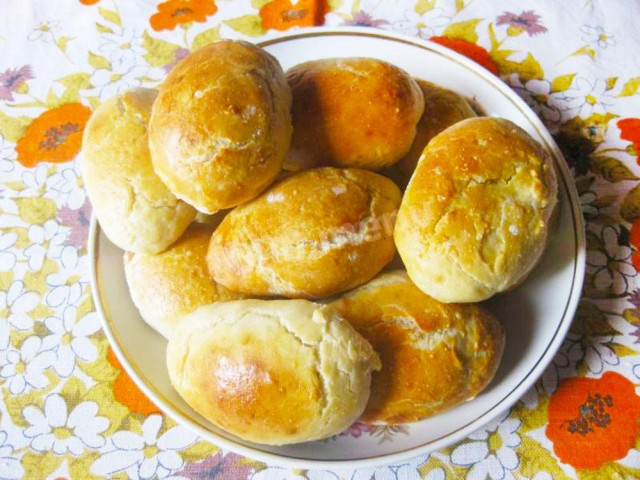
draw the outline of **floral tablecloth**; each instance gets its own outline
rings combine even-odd
[[[638,274],[640,267],[640,60],[637,27],[640,3],[634,1],[576,0],[559,1],[406,0],[383,1],[315,0],[170,0],[162,3],[151,0],[1,0],[0,15],[0,478],[114,478],[261,479],[299,478],[320,479],[569,478],[640,478],[640,285]],[[220,37],[259,40],[261,35],[276,30],[323,24],[372,26],[436,41],[472,58],[511,85],[541,117],[556,138],[572,168],[587,222],[588,255],[587,276],[580,308],[562,348],[540,380],[509,412],[456,445],[396,465],[355,471],[309,471],[280,468],[219,450],[168,419],[138,390],[110,350],[93,307],[88,279],[87,232],[91,210],[76,161],[88,115],[99,103],[127,87],[156,85],[181,57]],[[375,430],[361,426],[352,435],[374,435]]]

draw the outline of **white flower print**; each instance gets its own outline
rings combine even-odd
[[[8,353],[7,349],[9,348],[11,335],[11,328],[8,322],[2,321],[0,324],[0,365],[2,358],[6,358],[7,353]]]
[[[41,195],[44,191],[48,173],[47,165],[41,164],[36,167],[37,168],[25,170],[21,176],[25,189],[20,193],[30,197]]]
[[[593,45],[603,49],[607,48],[609,46],[616,46],[616,41],[613,35],[606,33],[602,27],[596,26],[583,25],[578,29],[583,33],[582,40]]]
[[[90,78],[90,82],[97,92],[95,92],[101,100],[106,100],[125,90],[141,86],[140,78],[148,75],[149,70],[146,66],[124,63],[113,64],[111,69],[97,69]]]
[[[542,387],[543,391],[550,395],[557,390],[561,378],[565,378],[576,374],[576,365],[585,357],[579,348],[575,348],[574,341],[565,340],[561,348],[554,357],[552,362],[545,370],[538,383]],[[534,385],[527,390],[527,391],[520,399],[529,409],[535,408],[538,404],[538,388]]]
[[[597,374],[604,372],[605,365],[615,366],[620,364],[620,359],[610,345],[614,342],[614,335],[610,336],[593,336],[587,337],[588,341],[584,354],[584,360],[590,372]]]
[[[62,283],[58,284],[54,284],[48,281],[49,286],[53,288],[45,295],[45,303],[49,306],[55,308],[59,307],[64,304],[73,305],[77,305],[82,296],[82,285],[79,283],[66,284],[66,280]],[[49,279],[50,276],[46,278]]]
[[[31,244],[24,252],[28,259],[28,265],[31,270],[36,271],[41,269],[45,258],[52,258],[57,259],[61,256],[67,234],[55,220],[49,220],[42,225],[31,225],[28,230],[28,238]]]
[[[538,392],[535,385],[529,388],[520,398],[520,402],[522,402],[526,407],[531,409],[536,407],[538,403]]]
[[[65,399],[59,394],[55,393],[47,396],[43,410],[33,405],[29,405],[23,409],[23,417],[31,425],[24,430],[24,435],[31,440],[30,445],[33,450],[40,452],[53,451],[57,456],[68,452],[74,456],[80,456],[86,448],[96,449],[104,446],[105,440],[100,434],[108,428],[110,422],[107,418],[97,415],[99,409],[97,403],[89,401],[82,402],[76,405],[69,414]]]
[[[514,449],[522,442],[520,436],[516,433],[521,424],[521,420],[508,418],[509,411],[500,417],[469,436],[470,440],[457,446],[451,454],[451,460],[454,464],[464,466],[472,466],[467,475],[467,480],[483,480],[489,477],[494,480],[503,479],[508,471],[513,471],[518,467],[519,461]]]
[[[614,335],[592,335],[584,336],[570,331],[567,335],[566,340],[573,343],[568,352],[571,357],[583,359],[589,371],[594,374],[599,374],[603,372],[606,365],[615,366],[619,364],[620,360],[610,345],[614,342]]]
[[[46,351],[50,349],[56,352],[57,358],[53,367],[58,375],[65,378],[70,376],[76,366],[76,359],[86,362],[94,362],[97,358],[97,349],[88,337],[100,329],[100,323],[96,312],[89,312],[76,322],[78,309],[74,306],[68,306],[63,310],[62,318],[54,317],[49,317],[44,320],[45,326],[53,333],[43,338],[43,347]]]
[[[576,349],[572,347],[574,346],[570,341],[566,341],[554,357],[552,362],[546,369],[541,378],[541,383],[543,388],[546,393],[551,394],[556,391],[561,378],[567,377],[575,374],[575,368],[577,364],[584,356]]]
[[[60,207],[65,205],[71,209],[76,210],[82,207],[86,199],[86,195],[79,170],[79,162],[75,161],[70,167],[65,168],[61,168],[49,178],[49,183],[52,191],[56,193],[55,199]]]
[[[0,234],[0,272],[4,272],[12,270],[15,266],[17,261],[16,255],[10,251],[11,247],[16,243],[18,237],[16,233],[8,232],[9,233]]]
[[[7,433],[4,431],[0,431],[0,466],[2,470],[0,473],[2,479],[19,479],[24,477],[24,470],[19,459],[12,456],[14,450],[13,446],[7,443]]]
[[[425,39],[427,39],[436,34],[436,29],[444,27],[451,23],[451,18],[447,16],[443,15],[443,10],[439,8],[435,8],[428,11],[421,15],[413,10],[406,10],[403,14],[403,19],[392,23],[391,27],[396,30],[411,36],[416,36]]]
[[[24,292],[24,285],[22,281],[14,281],[9,287],[6,292],[0,290],[0,309],[3,319],[1,323],[3,328],[0,328],[0,349],[6,349],[9,344],[10,329],[9,326],[19,330],[30,330],[33,326],[33,321],[29,313],[40,303],[40,297],[36,292]]]
[[[15,162],[16,155],[15,146],[5,142],[4,137],[0,134],[0,173],[9,173],[15,170],[16,160]]]
[[[549,122],[555,123],[560,121],[561,117],[560,109],[563,105],[564,95],[560,92],[551,92],[551,81],[531,79],[524,84],[521,83],[517,74],[512,74],[509,79],[509,84],[528,105],[541,117]]]
[[[135,64],[138,57],[145,53],[142,43],[142,37],[141,33],[129,28],[124,28],[116,30],[112,33],[104,33],[101,38],[103,42],[98,48],[101,53],[105,55],[112,64]]]
[[[356,470],[350,480],[397,480],[397,476],[395,474],[391,469],[387,467],[388,468],[368,468],[360,469]]]
[[[38,293],[34,292],[25,292],[24,284],[20,279],[12,283],[6,292],[0,290],[0,310],[8,309],[7,321],[15,328],[21,330],[29,330],[33,325],[33,321],[28,314],[38,305],[40,297]]]
[[[630,278],[637,276],[637,272],[630,262],[632,251],[630,247],[619,244],[618,233],[616,229],[610,225],[606,225],[602,230],[600,236],[601,249],[589,249],[587,256],[587,267],[588,271],[593,277],[593,287],[599,290],[603,290],[616,295],[620,295],[628,290]]]
[[[55,308],[64,304],[73,305],[79,300],[82,294],[82,285],[87,282],[84,276],[87,270],[82,267],[87,257],[79,257],[76,248],[71,246],[65,246],[62,250],[59,258],[60,270],[47,276],[46,281],[47,285],[51,288],[45,297],[45,302],[50,306]],[[69,280],[73,277],[73,281]]]
[[[110,439],[114,449],[102,454],[92,465],[90,471],[95,475],[102,475],[106,476],[125,471],[129,477],[139,477],[144,479],[157,478],[165,478],[173,472],[183,467],[184,462],[178,451],[188,447],[197,441],[197,436],[180,426],[173,427],[158,437],[159,432],[163,423],[163,416],[155,414],[148,417],[142,425],[142,435],[129,431],[120,431],[113,434]]]
[[[582,76],[574,81],[574,86],[565,91],[565,97],[566,100],[563,115],[568,118],[574,114],[585,119],[594,113],[598,113],[602,114],[615,103],[615,97],[607,92],[607,83],[603,80],[597,79],[592,82]]]
[[[50,42],[54,41],[54,34],[60,31],[61,29],[58,22],[52,21],[45,21],[39,25],[34,28],[30,33],[27,38],[31,41],[39,40],[45,42]]]
[[[539,471],[533,476],[531,480],[553,480],[553,477],[549,472],[545,471]]]
[[[599,213],[599,207],[593,204],[597,200],[597,196],[595,192],[591,190],[588,190],[582,193],[581,193],[579,197],[582,211],[584,216],[587,220],[596,218]]]
[[[424,480],[446,480],[446,474],[443,468],[438,467],[438,468],[432,470],[428,472],[426,476],[425,475]]]
[[[24,340],[19,350],[9,349],[1,360],[0,378],[5,379],[12,395],[23,394],[28,388],[39,389],[45,388],[48,384],[48,380],[44,373],[44,371],[52,366],[55,360],[55,353],[50,351],[41,351],[42,342],[40,338],[36,336],[31,336]]]
[[[418,469],[423,466],[427,459],[427,458],[420,456],[421,457],[416,457],[405,463],[388,467],[395,472],[398,478],[405,479],[421,479],[422,477]]]
[[[422,477],[418,469],[426,462],[428,457],[417,457],[408,462],[397,465],[392,465],[382,468],[366,468],[356,470],[350,480],[367,480],[371,479],[380,480],[394,480],[398,479],[409,480],[420,480]]]
[[[637,469],[640,464],[640,450],[633,448],[630,449],[625,457],[617,461],[617,462],[625,467],[633,469]]]
[[[288,468],[273,466],[267,466],[267,467],[259,471],[253,473],[249,478],[252,480],[339,480],[340,477],[335,473],[323,470],[311,470],[307,471],[303,474],[300,474]]]

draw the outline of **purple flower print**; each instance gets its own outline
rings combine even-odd
[[[629,310],[629,314],[636,318],[632,319],[634,320],[626,319],[636,327],[634,331],[630,332],[630,335],[636,338],[633,343],[636,344],[640,344],[640,289],[635,289],[627,293],[627,301],[632,304],[635,308]]]
[[[630,335],[636,337],[634,341],[632,342],[635,344],[640,344],[640,326],[636,326],[635,330],[631,332],[630,331]]]
[[[59,209],[58,216],[62,225],[69,226],[71,227],[71,231],[65,241],[65,245],[68,245],[79,248],[86,246],[92,208],[87,198],[81,208],[77,209],[72,209],[66,206]]]
[[[356,422],[347,429],[340,434],[340,436],[351,436],[354,438],[359,438],[362,434],[366,433],[370,433],[374,430],[372,426],[361,422]]]
[[[31,68],[28,64],[18,69],[7,69],[4,73],[0,74],[0,100],[10,101],[14,101],[13,92],[16,92],[19,87],[28,80],[34,78]]]
[[[344,25],[354,26],[358,26],[379,27],[388,24],[388,21],[383,19],[374,19],[369,13],[359,10],[353,14],[352,19],[344,22]]]
[[[497,17],[496,25],[508,25],[512,27],[526,31],[529,36],[532,36],[537,34],[546,32],[547,28],[540,24],[540,16],[531,11],[524,11],[518,15],[510,12],[506,12]]]
[[[243,458],[233,453],[229,453],[223,454],[220,450],[218,453],[201,462],[189,464],[183,469],[176,473],[177,476],[191,480],[213,480],[218,479],[239,480],[243,480],[247,479],[252,469],[248,466],[239,462]]]
[[[191,52],[187,49],[183,48],[178,48],[174,53],[174,60],[169,63],[163,66],[162,69],[167,73],[169,73],[177,63],[187,56]]]
[[[627,293],[627,301],[633,305],[636,309],[640,309],[640,289],[634,289],[634,290]]]

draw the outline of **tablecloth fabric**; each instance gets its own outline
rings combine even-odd
[[[633,1],[576,0],[514,1],[449,0],[368,1],[330,0],[171,0],[161,3],[150,0],[2,0],[0,8],[0,478],[121,478],[328,479],[503,478],[564,479],[639,478],[640,291],[638,284],[640,233],[640,61],[637,25],[640,3]],[[587,224],[588,256],[584,295],[569,335],[541,379],[510,411],[457,444],[400,464],[373,469],[312,472],[282,468],[224,452],[168,419],[134,385],[111,352],[91,300],[88,273],[87,232],[91,209],[76,162],[83,128],[92,110],[102,101],[129,87],[156,85],[183,56],[220,37],[258,40],[265,32],[321,24],[370,26],[434,40],[465,54],[507,82],[536,111],[555,136],[573,170]],[[361,426],[349,434],[373,435],[371,427]],[[383,442],[403,434],[401,429],[381,436]]]

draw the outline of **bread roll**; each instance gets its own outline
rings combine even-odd
[[[167,363],[172,385],[191,407],[216,425],[246,440],[267,444],[288,444],[325,438],[341,432],[360,417],[368,399],[372,370],[380,368],[379,359],[368,343],[331,307],[318,305],[304,300],[241,300],[204,306],[185,318],[168,342]]]
[[[213,214],[205,214],[201,212],[197,212],[194,222],[203,225],[209,226],[213,229],[215,229],[229,212],[231,210],[221,210]]]
[[[397,163],[383,173],[393,179],[402,188],[406,187],[424,149],[430,140],[436,135],[448,127],[464,119],[477,116],[465,98],[453,91],[423,80],[416,79],[424,98],[424,112],[417,126],[416,135],[409,152]]]
[[[382,274],[367,284],[346,294],[332,304],[373,347],[382,360],[382,370],[373,373],[370,399],[360,421],[377,424],[394,424],[418,421],[474,397],[488,385],[497,370],[504,347],[504,329],[490,313],[478,305],[468,304],[443,304],[423,293],[412,283],[404,270]]]
[[[373,278],[393,257],[395,249],[392,236],[395,213],[401,198],[400,191],[391,180],[367,170],[325,168],[301,172],[284,179],[253,201],[238,207],[228,214],[216,230],[211,240],[208,256],[209,271],[215,280],[229,289],[251,295],[277,295],[295,298],[317,298],[332,295],[358,286]]]
[[[424,292],[442,302],[477,302],[509,289],[523,280],[537,262],[545,246],[551,214],[557,201],[557,181],[551,159],[541,146],[524,131],[508,120],[491,118],[473,118],[459,122],[433,138],[425,150],[406,190],[399,212],[394,234],[397,247],[411,279]]]
[[[200,306],[220,301],[240,299],[245,297],[229,290],[213,281],[207,272],[206,255],[213,228],[193,224],[174,244],[165,251],[156,255],[135,254],[127,251],[124,256],[125,274],[131,297],[145,322],[168,339],[172,331],[185,314],[190,313]]]
[[[157,94],[155,90],[137,88],[113,97],[95,109],[84,130],[81,160],[82,177],[95,214],[102,229],[111,242],[124,250],[152,254],[164,250],[180,236],[197,214],[194,209],[174,196],[154,172],[149,155],[147,129],[151,108]]]
[[[344,58],[311,61],[295,66],[286,73],[293,96],[292,115],[294,130],[291,149],[285,162],[285,169],[292,170],[329,165],[377,170],[395,163],[409,151],[415,135],[415,127],[423,111],[424,103],[420,89],[416,83],[407,73],[391,64],[371,58]]]
[[[149,140],[154,169],[175,195],[207,214],[238,205],[255,197],[273,181],[281,169],[284,157],[290,145],[291,131],[290,109],[291,94],[282,70],[276,59],[257,46],[244,42],[224,40],[210,44],[185,58],[172,70],[163,83],[153,109],[150,125]]]

